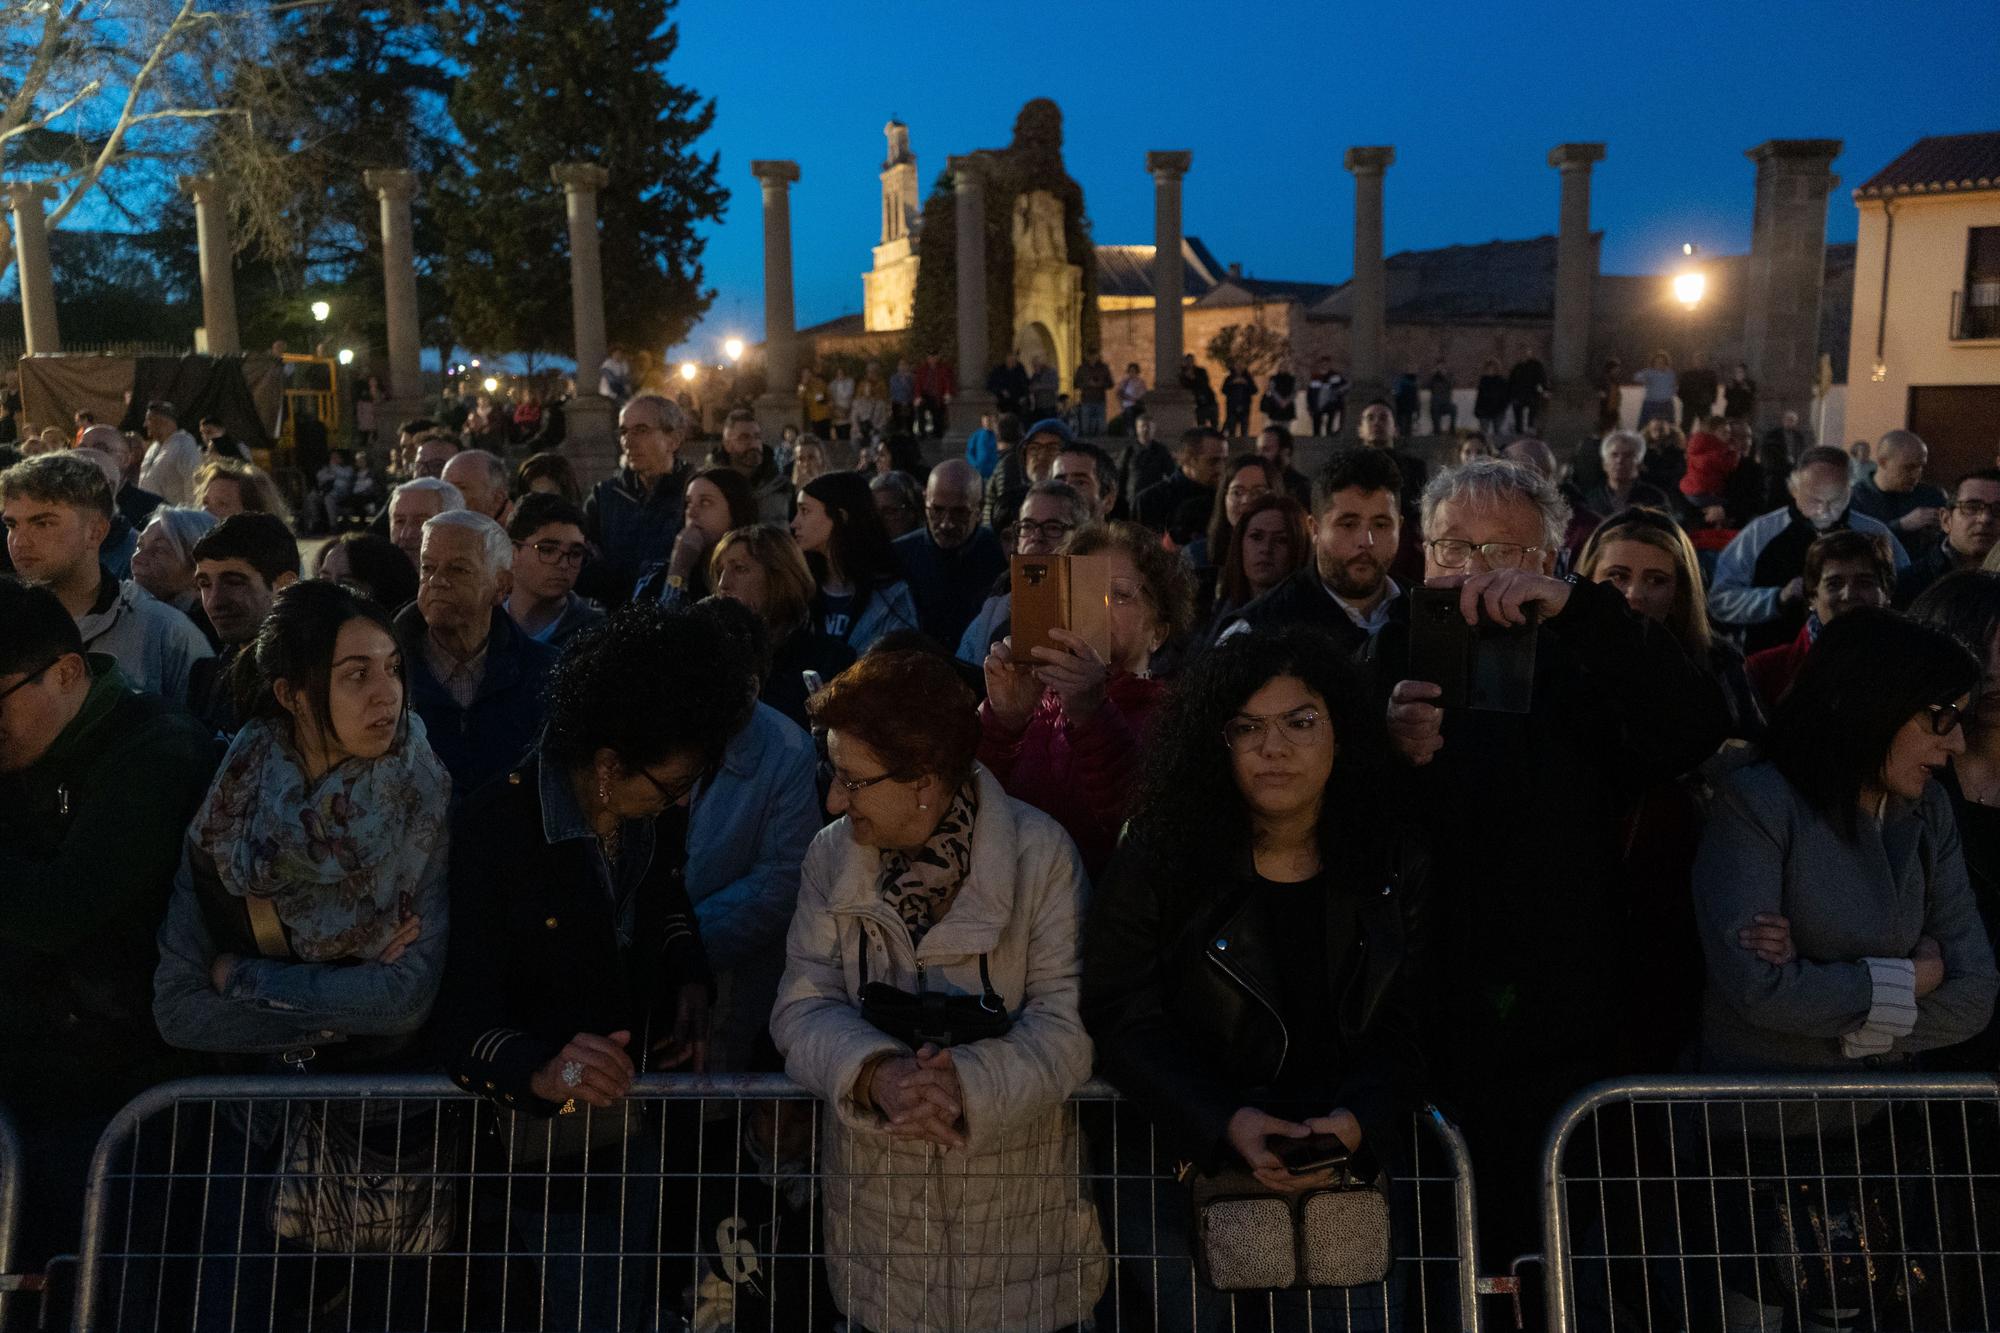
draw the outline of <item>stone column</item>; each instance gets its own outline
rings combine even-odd
[[[947,160],[954,183],[956,263],[957,345],[954,369],[958,389],[948,411],[948,430],[953,439],[962,439],[978,429],[981,414],[992,410],[995,402],[984,386],[990,366],[988,339],[988,301],[986,264],[985,177],[977,158],[955,155]]]
[[[36,181],[14,181],[5,185],[6,197],[14,218],[15,248],[27,355],[59,353],[60,339],[44,206],[44,200],[55,198],[55,187]]]
[[[565,408],[565,449],[585,489],[618,470],[619,449],[614,420],[615,405],[598,391],[607,350],[596,197],[610,179],[609,171],[596,163],[554,164],[550,176],[565,192],[570,257],[576,393]]]
[[[1770,140],[1746,152],[1757,165],[1752,245],[1745,290],[1744,360],[1758,389],[1754,427],[1759,433],[1777,424],[1785,410],[1797,410],[1802,421],[1811,422],[1824,269],[1827,198],[1839,182],[1829,168],[1844,146],[1839,139]],[[1726,378],[1729,366],[1717,366],[1717,373]]]
[[[1350,385],[1342,426],[1344,435],[1355,438],[1362,409],[1370,399],[1387,395],[1385,338],[1386,320],[1386,272],[1384,264],[1383,177],[1394,160],[1393,146],[1362,146],[1348,148],[1343,161],[1355,179],[1354,270],[1350,288]]]
[[[378,195],[380,210],[391,406],[376,408],[378,420],[386,417],[390,424],[423,414],[425,397],[421,377],[421,345],[411,213],[416,177],[407,169],[370,169],[363,174],[366,187]]]
[[[241,353],[236,302],[233,285],[233,249],[227,205],[220,181],[212,175],[181,176],[178,187],[195,201],[204,325],[202,351],[218,356]]]
[[[1178,381],[1184,348],[1184,263],[1182,223],[1182,179],[1191,166],[1191,151],[1150,151],[1145,161],[1155,186],[1155,254],[1153,264],[1153,283],[1155,290],[1154,351],[1154,378],[1145,402],[1146,414],[1154,419],[1156,437],[1175,445],[1180,434],[1194,424],[1193,397]]]
[[[1548,164],[1560,172],[1559,224],[1550,365],[1552,396],[1540,433],[1564,456],[1595,434],[1597,397],[1589,361],[1592,292],[1597,271],[1597,253],[1590,226],[1590,184],[1593,165],[1605,157],[1604,143],[1564,143],[1549,151]]]
[[[776,442],[784,424],[799,425],[801,416],[798,399],[799,361],[794,302],[789,187],[801,177],[797,163],[786,160],[752,160],[751,171],[761,184],[764,231],[765,364],[766,390],[754,407],[768,445]]]

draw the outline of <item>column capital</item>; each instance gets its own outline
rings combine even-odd
[[[969,184],[976,187],[986,184],[987,168],[982,159],[976,154],[948,156],[947,169],[954,179],[955,187],[961,184]]]
[[[796,161],[784,160],[760,159],[750,162],[751,172],[767,189],[774,188],[782,189],[800,179],[800,169]]]
[[[369,169],[364,172],[364,184],[380,198],[408,201],[416,193],[416,178],[412,171],[405,168],[385,168],[381,169]]]
[[[59,192],[53,184],[35,180],[16,180],[0,183],[0,193],[3,193],[9,208],[34,207],[42,201],[54,199]]]
[[[183,193],[206,205],[221,202],[223,191],[222,183],[217,176],[210,174],[184,175],[177,178],[177,188]]]
[[[568,193],[595,193],[602,190],[609,182],[610,176],[608,169],[598,164],[585,162],[555,164],[551,168],[551,179]]]
[[[1563,171],[1579,169],[1587,170],[1606,156],[1606,145],[1601,142],[1571,142],[1557,145],[1548,154],[1548,165]]]
[[[1394,146],[1355,146],[1345,150],[1344,163],[1346,169],[1357,174],[1372,173],[1381,174],[1396,160]]]
[[[1829,169],[1833,160],[1843,151],[1844,143],[1838,139],[1772,139],[1746,151],[1745,155],[1761,166],[1767,162],[1780,159],[1803,168]]]
[[[1192,153],[1188,150],[1172,151],[1149,151],[1146,156],[1147,169],[1158,182],[1162,178],[1177,179],[1185,175],[1191,167]]]

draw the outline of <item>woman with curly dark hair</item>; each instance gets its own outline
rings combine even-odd
[[[1153,657],[1172,637],[1187,630],[1193,615],[1193,580],[1184,562],[1147,530],[1131,523],[1079,529],[1062,549],[1069,555],[1103,557],[1110,565],[1110,655],[1102,655],[1084,637],[1057,629],[1061,650],[1037,646],[1032,659],[1015,660],[1011,635],[993,645],[983,666],[988,696],[979,713],[983,732],[978,756],[1009,793],[1055,816],[1076,843],[1087,870],[1095,877],[1109,859],[1137,780],[1140,750],[1168,689],[1149,673]]]
[[[1335,641],[1307,626],[1240,633],[1202,656],[1181,679],[1156,728],[1131,823],[1092,906],[1083,941],[1083,1018],[1099,1052],[1101,1072],[1160,1130],[1163,1164],[1186,1160],[1204,1174],[1247,1168],[1262,1189],[1288,1195],[1327,1186],[1325,1171],[1292,1174],[1277,1156],[1284,1141],[1332,1135],[1359,1159],[1394,1165],[1418,1092],[1420,979],[1426,955],[1427,857],[1394,815],[1386,787],[1384,719]],[[1343,1327],[1342,1311],[1392,1325],[1401,1290],[1394,1281],[1376,1287],[1278,1293],[1268,1308],[1262,1294],[1233,1313],[1294,1327]],[[1134,1197],[1120,1218],[1163,1231],[1147,1254],[1172,1252],[1168,1232],[1184,1226],[1185,1202]],[[1202,1286],[1199,1302],[1228,1300]]]
[[[510,1220],[518,1243],[544,1255],[540,1307],[597,1328],[633,1324],[652,1299],[619,1251],[652,1247],[643,1231],[656,1208],[632,1196],[657,1182],[661,1138],[625,1098],[635,1076],[650,1070],[703,1066],[710,976],[681,873],[685,847],[660,816],[685,800],[747,718],[756,695],[746,651],[711,620],[633,604],[573,641],[551,679],[545,733],[522,766],[471,796],[457,814],[449,876],[456,921],[432,1029],[446,1072],[499,1107],[500,1144],[486,1159],[537,1178],[513,1181]],[[623,1173],[626,1181],[588,1191],[589,1178]]]
[[[813,609],[814,627],[863,654],[886,633],[918,626],[914,603],[899,560],[872,497],[867,477],[856,471],[825,472],[801,487],[791,529],[819,586]]]

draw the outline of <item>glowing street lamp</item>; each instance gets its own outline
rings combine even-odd
[[[740,361],[745,351],[745,342],[739,337],[730,337],[724,341],[723,348],[726,357],[732,364]]]
[[[339,351],[336,358],[341,366],[349,366],[353,363],[355,354],[352,349],[343,347]]]
[[[471,359],[470,364],[472,368],[476,369],[480,367],[481,363],[477,357]]]
[[[1672,287],[1675,298],[1691,312],[1697,307],[1705,294],[1706,279],[1704,274],[1697,270],[1691,270],[1674,276]]]
[[[683,380],[691,383],[696,379],[698,372],[697,366],[691,361],[683,361],[679,368],[679,374]]]
[[[483,381],[483,387],[487,393],[495,392],[499,387],[499,383],[498,379],[492,376],[487,376]]]

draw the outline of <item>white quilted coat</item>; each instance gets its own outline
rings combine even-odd
[[[941,1330],[1052,1330],[1084,1321],[1104,1288],[1108,1271],[1095,1209],[1080,1181],[1085,1165],[1083,1139],[1064,1100],[1089,1077],[1093,1049],[1078,1016],[1078,920],[1086,883],[1074,846],[1054,819],[1010,797],[982,768],[969,874],[947,914],[914,950],[902,921],[878,893],[879,854],[853,842],[846,818],[821,831],[806,856],[772,1028],[789,1076],[827,1101],[821,1163],[829,1278],[841,1312],[877,1333]],[[916,991],[920,962],[927,990],[979,995],[981,953],[1014,1021],[1008,1035],[957,1047],[953,1053],[963,1091],[967,1147],[957,1151],[888,1136],[883,1118],[850,1097],[861,1067],[877,1053],[906,1050],[861,1018],[859,950],[869,949],[869,979]]]

